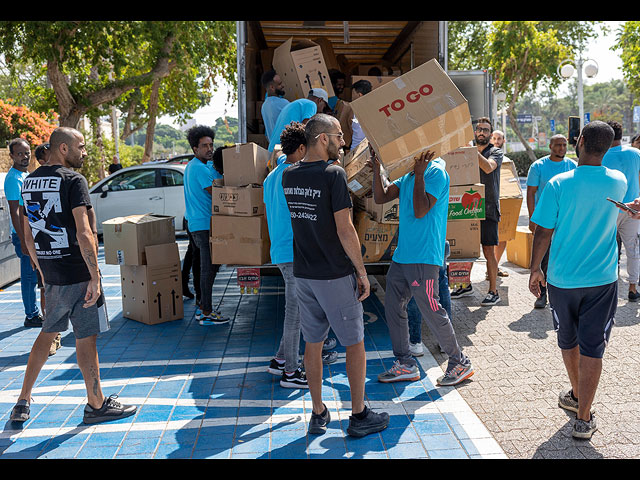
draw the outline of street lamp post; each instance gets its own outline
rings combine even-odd
[[[596,76],[598,72],[598,65],[596,61],[592,59],[584,59],[580,56],[575,60],[565,60],[558,66],[557,71],[560,76],[566,79],[570,78],[577,70],[577,89],[580,125],[580,131],[582,131],[584,124],[584,109],[583,86],[583,69],[585,74],[588,78],[592,78]],[[575,68],[572,62],[576,64]]]

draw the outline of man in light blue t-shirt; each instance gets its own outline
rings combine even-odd
[[[437,380],[439,385],[456,385],[474,374],[470,359],[462,353],[449,318],[439,299],[439,271],[444,259],[449,192],[449,177],[442,159],[433,159],[434,153],[429,151],[420,153],[415,159],[414,170],[388,185],[382,183],[380,162],[370,147],[373,169],[373,185],[374,201],[379,205],[399,198],[399,221],[398,242],[386,277],[385,314],[396,360],[392,367],[378,376],[378,380],[384,383],[402,381],[415,381],[421,377],[416,360],[411,356],[407,308],[408,301],[413,297],[425,321],[434,334],[442,350],[450,357],[445,375]]]
[[[266,72],[262,75],[261,82],[266,92],[266,97],[261,108],[261,113],[265,128],[266,137],[269,139],[273,131],[277,119],[281,111],[290,102],[284,96],[285,92],[283,86],[282,80],[275,70],[271,70]]]
[[[230,320],[212,307],[212,288],[219,265],[212,265],[209,243],[212,208],[212,189],[213,181],[221,176],[208,164],[212,159],[214,150],[213,141],[215,133],[210,127],[202,126],[194,126],[186,134],[195,156],[186,166],[184,176],[185,217],[188,229],[200,259],[200,313],[196,315],[201,325],[209,325],[226,323]]]
[[[527,206],[529,214],[529,228],[533,234],[536,225],[530,221],[536,205],[548,181],[556,175],[573,169],[577,167],[577,163],[573,160],[566,157],[567,147],[567,138],[563,135],[559,134],[551,137],[549,143],[550,155],[541,158],[536,161],[529,167],[527,178]],[[534,308],[544,308],[547,303],[547,295],[546,288],[542,287],[541,295],[534,303]],[[542,261],[542,270],[546,276],[547,271],[549,252],[547,251]]]
[[[603,158],[602,165],[608,168],[617,170],[623,173],[627,181],[627,189],[623,202],[628,203],[640,196],[640,150],[629,146],[621,146],[622,132],[622,127],[618,122],[611,121],[607,123],[614,129],[614,140],[610,148]],[[640,225],[640,221],[630,217],[626,212],[618,211],[617,226],[618,237],[624,245],[627,258],[627,267],[629,287],[628,296],[629,301],[637,302],[640,298],[640,294],[637,290],[637,285],[640,272],[640,242],[638,236]]]
[[[537,226],[534,234],[529,289],[537,297],[541,295],[540,286],[547,286],[553,321],[562,355],[572,389],[559,395],[559,407],[578,413],[573,429],[573,437],[590,439],[597,426],[591,408],[602,369],[602,359],[611,331],[617,306],[617,258],[616,225],[618,210],[607,198],[621,202],[627,189],[626,179],[621,172],[601,166],[602,159],[613,141],[614,133],[610,126],[600,121],[594,121],[584,126],[576,146],[579,158],[578,168],[554,176],[547,184],[531,219]],[[540,263],[550,245],[548,270],[546,280]]]
[[[37,271],[32,267],[31,262],[24,239],[24,229],[21,221],[20,206],[22,202],[21,191],[24,180],[29,174],[27,170],[31,156],[30,146],[27,141],[21,138],[16,138],[8,144],[10,157],[13,162],[12,166],[5,176],[4,189],[8,204],[11,221],[11,238],[16,254],[20,261],[20,275],[22,299],[25,312],[24,326],[28,328],[41,327],[43,321],[36,301]]]

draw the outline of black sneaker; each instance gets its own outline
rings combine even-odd
[[[105,399],[101,408],[95,409],[88,404],[84,407],[84,413],[83,422],[86,424],[90,424],[119,419],[128,417],[136,413],[137,407],[133,405],[123,405],[116,401],[117,395],[111,395]]]
[[[629,291],[628,296],[629,301],[633,302],[637,302],[640,297],[640,292],[635,292]]]
[[[487,295],[481,303],[482,306],[491,306],[496,304],[500,302],[501,300],[497,292],[493,292],[489,291]]]
[[[279,362],[276,358],[272,358],[269,365],[267,368],[267,371],[272,374],[280,376],[284,373],[285,363],[285,361]]]
[[[372,433],[375,433],[385,429],[388,425],[389,421],[389,416],[387,412],[375,413],[366,406],[364,411],[362,412],[367,414],[363,419],[359,419],[352,415],[349,418],[349,425],[347,429],[348,434],[355,437],[362,437]]]
[[[309,388],[306,376],[304,371],[299,366],[294,372],[288,373],[283,371],[282,376],[280,382],[280,386],[286,388],[305,389]]]
[[[450,298],[455,299],[473,295],[473,288],[471,284],[470,284],[466,287],[460,287],[450,293]]]
[[[308,429],[308,433],[313,434],[324,434],[326,431],[328,423],[331,421],[330,414],[328,408],[323,404],[324,408],[324,412],[321,414],[312,413]]]
[[[322,353],[322,360],[324,365],[328,365],[336,362],[338,358],[338,352],[336,351],[327,351]]]
[[[13,408],[10,416],[10,420],[14,422],[24,422],[29,419],[30,415],[30,407],[28,403],[24,400],[18,402]]]
[[[40,314],[30,318],[25,316],[24,327],[29,328],[41,328],[43,323],[43,319]]]
[[[335,348],[337,344],[337,340],[336,339],[332,337],[328,337],[324,342],[323,347],[323,352],[331,350]]]

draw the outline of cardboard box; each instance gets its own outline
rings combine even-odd
[[[484,220],[486,212],[485,203],[485,188],[484,184],[479,183],[471,185],[450,186],[449,193],[449,199],[448,220],[469,220],[471,219]]]
[[[245,217],[218,215],[212,215],[211,222],[211,233],[210,242],[212,263],[217,264],[246,265],[259,266],[270,262],[270,244],[267,223],[265,215]]]
[[[383,204],[376,204],[373,198],[373,194],[371,193],[363,197],[354,197],[354,204],[360,209],[368,213],[375,222],[382,223],[399,224],[399,198]]]
[[[479,152],[475,146],[461,147],[440,157],[446,162],[446,170],[449,175],[451,186],[468,185],[480,183],[479,165],[477,156]]]
[[[261,215],[265,215],[265,205],[263,199],[263,186],[251,184],[243,187],[221,186],[213,186],[212,191],[212,214],[217,215],[248,216]]]
[[[532,251],[533,233],[532,234],[527,226],[518,226],[513,240],[507,242],[507,259],[508,261],[524,268],[530,268],[531,256]]]
[[[312,41],[319,45],[321,48],[323,59],[325,63],[328,70],[334,69],[336,70],[340,70],[340,67],[336,57],[332,42],[326,37],[317,37],[312,39]]]
[[[353,160],[361,155],[367,155],[368,150],[369,150],[368,146],[368,142],[365,137],[358,145],[356,148],[349,151],[340,158],[340,162],[343,168],[350,164]]]
[[[322,88],[327,91],[328,97],[335,95],[320,45],[308,39],[298,40],[294,45],[292,37],[274,50],[272,62],[275,70],[282,80],[285,87],[285,98],[291,101],[302,98],[307,98],[309,91],[313,88]]]
[[[423,151],[428,150],[434,151],[437,157],[469,144],[474,138],[469,109],[467,101],[436,60],[432,59],[370,92],[366,95],[351,102],[351,106],[367,138],[372,145],[385,168],[391,181],[399,178],[413,169],[414,156]]]
[[[361,250],[364,263],[374,263],[384,261],[390,261],[397,246],[399,225],[379,223],[372,219],[368,213],[363,211],[354,212],[354,223],[361,245]]]
[[[367,164],[370,158],[367,139],[363,139],[361,143],[355,150],[348,163],[344,168],[347,176],[347,186],[352,193],[358,197],[362,197],[372,191],[373,182],[373,168]]]
[[[123,217],[117,217],[103,222],[103,239],[106,264],[123,265],[146,265],[147,261],[145,254],[145,247],[155,245],[175,242],[175,234],[174,217],[154,214],[142,214]]]
[[[224,180],[225,186],[244,186],[250,184],[257,184],[261,185],[268,174],[268,163],[270,154],[267,150],[254,143],[251,142],[243,144],[236,144],[235,147],[223,149],[223,158]]]
[[[247,139],[248,143],[254,143],[259,146],[265,149],[268,149],[269,144],[269,140],[264,133],[253,134],[249,133],[247,135]]]
[[[480,220],[458,220],[447,222],[447,227],[446,238],[449,242],[450,246],[450,259],[463,259],[476,258],[480,257],[481,249]]]
[[[156,324],[183,318],[184,314],[182,291],[180,259],[176,242],[145,247],[148,265],[121,265],[120,269],[122,290],[123,310],[123,317],[138,321],[147,324]]]
[[[523,201],[523,194],[516,168],[512,160],[504,160],[501,167],[500,194],[499,200],[501,216],[499,224],[499,242],[514,240]]]

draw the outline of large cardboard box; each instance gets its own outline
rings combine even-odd
[[[480,224],[480,220],[471,219],[473,220],[463,220],[447,221],[447,227],[446,238],[449,242],[450,246],[450,259],[467,259],[480,257],[481,249]]]
[[[275,70],[279,75],[285,86],[285,98],[291,101],[302,98],[307,98],[309,91],[313,88],[323,88],[330,98],[335,95],[322,52],[321,46],[310,40],[298,40],[293,44],[293,36],[274,50],[272,63]]]
[[[458,148],[469,144],[474,138],[469,109],[467,101],[436,60],[432,59],[370,92],[366,95],[351,102],[351,106],[367,138],[372,145],[385,168],[391,181],[399,178],[413,169],[415,155],[429,149],[438,157]]]
[[[360,209],[368,213],[375,222],[382,223],[399,224],[399,198],[382,204],[376,204],[373,198],[373,194],[371,193],[363,197],[354,197],[354,204]]]
[[[263,187],[259,185],[251,184],[243,187],[221,186],[213,186],[212,191],[212,214],[217,215],[248,216],[261,215],[265,215],[265,205],[263,199]]]
[[[156,324],[183,318],[184,314],[180,262],[177,243],[164,244],[145,247],[148,265],[121,265],[120,269],[122,290],[123,310],[123,317],[138,321],[147,324]]]
[[[211,222],[211,234],[210,241],[212,264],[248,265],[257,266],[269,263],[270,257],[270,243],[267,223],[265,215],[243,217],[237,216],[212,215]]]
[[[361,245],[361,251],[364,263],[372,263],[390,261],[397,246],[398,238],[398,229],[399,225],[379,223],[372,219],[368,213],[364,211],[359,211],[354,213],[354,223]]]
[[[507,259],[508,261],[524,268],[530,268],[531,256],[532,251],[533,233],[532,234],[527,226],[518,226],[513,240],[507,242]]]
[[[148,246],[175,242],[175,234],[174,217],[154,214],[142,214],[123,217],[117,217],[103,222],[103,238],[106,264],[123,265],[145,265],[147,262],[145,254],[145,247]]]
[[[516,168],[514,162],[510,160],[504,160],[501,167],[500,194],[499,200],[501,216],[499,224],[499,242],[513,240],[515,236],[523,200],[523,194]]]
[[[473,219],[480,220],[484,220],[486,215],[485,200],[485,188],[484,184],[478,183],[472,185],[450,186],[449,193],[449,199],[448,220],[468,220]]]
[[[369,150],[368,142],[365,137],[358,145],[357,147],[349,151],[345,154],[341,156],[340,161],[343,168],[346,168],[353,160],[361,155],[366,155]]]
[[[223,157],[224,181],[225,186],[244,186],[250,184],[257,184],[261,185],[269,172],[267,165],[269,160],[270,154],[266,149],[254,143],[251,142],[243,144],[236,144],[235,147],[224,149],[222,153]]]
[[[480,177],[478,159],[478,149],[474,146],[468,147],[461,147],[440,157],[446,162],[446,170],[449,175],[451,186],[468,185],[480,183]]]
[[[372,191],[373,182],[373,168],[367,163],[370,158],[367,139],[364,139],[361,143],[354,151],[347,163],[344,167],[347,177],[347,185],[350,191],[357,197],[362,197]]]

